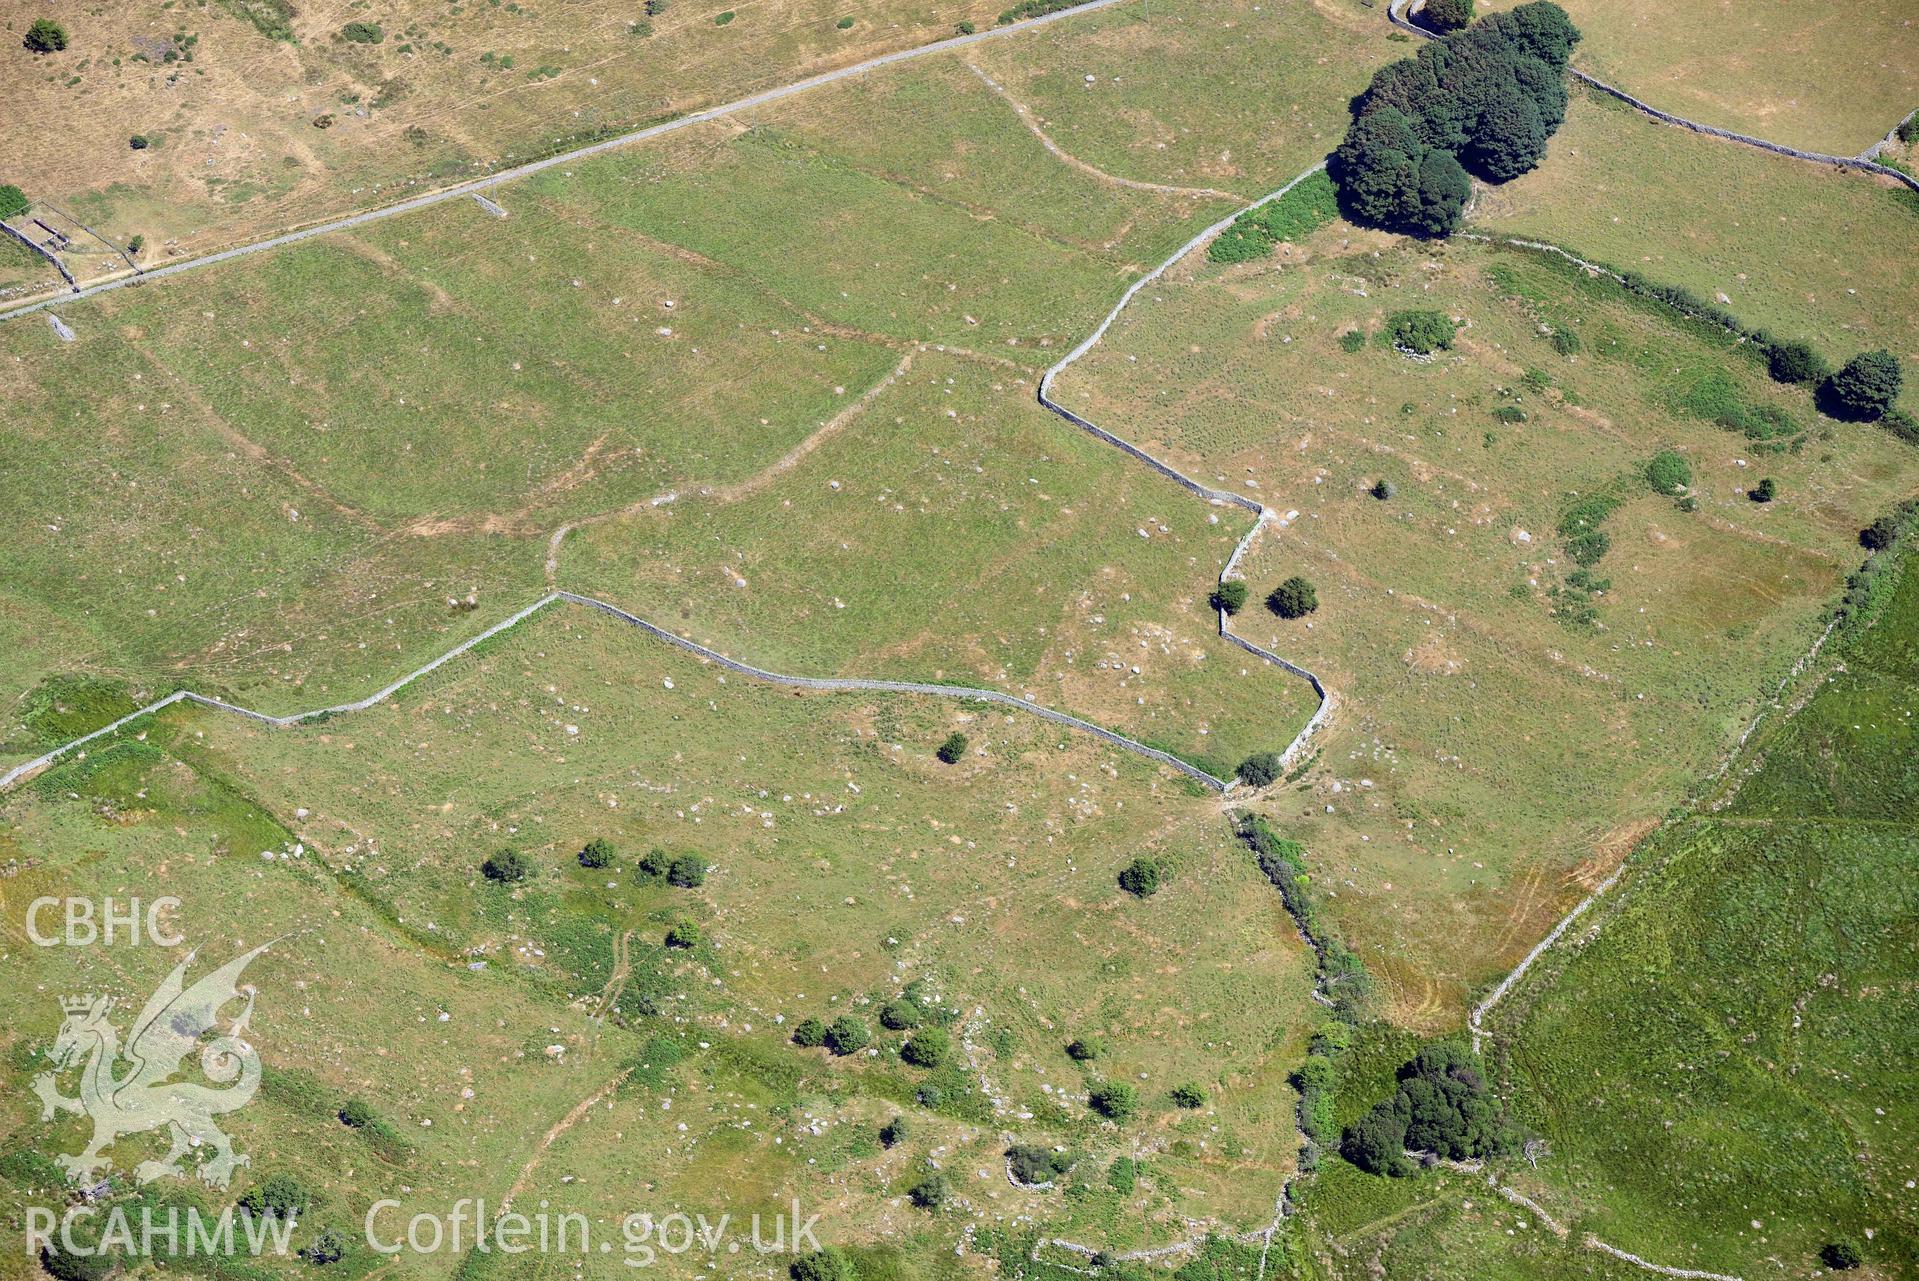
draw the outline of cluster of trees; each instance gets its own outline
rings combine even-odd
[[[634,868],[635,879],[644,883],[662,881],[679,888],[695,888],[703,885],[710,868],[700,855],[689,852],[673,855],[654,847],[639,859]]]
[[[1465,1045],[1444,1042],[1426,1046],[1398,1070],[1396,1092],[1343,1132],[1341,1154],[1358,1167],[1374,1174],[1405,1175],[1416,1169],[1405,1153],[1410,1150],[1459,1161],[1500,1155],[1516,1147],[1520,1135],[1487,1083],[1478,1057]]]
[[[1580,34],[1563,10],[1549,0],[1534,1],[1491,16],[1425,45],[1416,56],[1383,67],[1355,102],[1353,123],[1329,165],[1344,214],[1354,221],[1421,236],[1442,237],[1456,229],[1471,191],[1468,169],[1490,181],[1505,181],[1536,167],[1566,111],[1565,66]]]

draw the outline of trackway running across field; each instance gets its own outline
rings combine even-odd
[[[473,197],[497,217],[505,212],[481,193],[542,172],[780,100],[889,66],[1008,36],[1063,19],[1120,4],[1125,0],[1087,0],[1072,7],[978,32],[892,52],[729,102],[395,203],[229,249],[119,277],[0,312],[2,321],[134,284],[213,265],[266,250],[349,229],[452,200]]]

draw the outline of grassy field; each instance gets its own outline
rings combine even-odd
[[[1550,258],[1459,243],[1435,248],[1398,246],[1338,224],[1247,267],[1190,266],[1156,285],[1057,389],[1062,401],[1106,426],[1163,447],[1199,475],[1228,477],[1287,519],[1255,545],[1244,566],[1256,602],[1238,629],[1320,673],[1341,701],[1314,770],[1272,803],[1339,871],[1329,909],[1397,997],[1397,1018],[1431,1028],[1450,1023],[1468,991],[1508,968],[1566,907],[1631,848],[1734,740],[1763,695],[1812,640],[1843,575],[1857,562],[1856,530],[1911,490],[1919,457],[1881,431],[1820,422],[1805,392],[1778,388],[1722,338],[1673,321]],[[1454,350],[1427,364],[1399,355],[1381,339],[1386,315],[1412,306],[1435,308],[1462,323]],[[1583,578],[1559,529],[1580,501],[1617,500],[1602,524],[1611,547]],[[1305,622],[1281,622],[1256,605],[1277,582],[1299,572],[1317,584],[1320,610]],[[1689,460],[1694,511],[1652,492],[1643,469],[1664,448]],[[1793,500],[1762,507],[1746,496],[1762,473]],[[1545,334],[1565,329],[1580,337],[1577,355],[1559,355]],[[1735,409],[1759,440],[1710,421]],[[1396,492],[1384,502],[1368,492],[1383,478]]]
[[[270,1066],[328,1100],[372,1090],[408,1145],[394,1161],[363,1170],[338,1122],[273,1106],[236,1114],[234,1132],[262,1168],[289,1169],[324,1194],[313,1222],[355,1223],[376,1196],[400,1195],[409,1207],[519,1189],[608,1225],[634,1210],[751,1213],[801,1198],[829,1241],[948,1257],[960,1229],[1044,1220],[1058,1233],[1129,1247],[1184,1237],[1189,1218],[1247,1228],[1265,1223],[1293,1156],[1292,1096],[1284,1081],[1310,1023],[1311,955],[1215,805],[1172,776],[1028,718],[915,699],[792,695],[725,676],[596,615],[561,614],[526,624],[380,709],[292,732],[202,712],[169,714],[133,739],[45,776],[8,809],[6,852],[39,862],[5,887],[6,900],[140,885],[181,897],[184,932],[208,953],[304,928],[286,958],[261,969],[257,1040]],[[26,949],[37,980],[9,987],[10,1062],[23,1073],[59,1014],[45,990],[85,985],[137,998],[171,956]],[[929,1071],[904,1064],[877,1014],[910,983],[955,1044],[951,1062]],[[1080,1156],[1071,1194],[1014,1190],[999,1167],[1007,1137],[1067,1145]],[[786,1043],[801,1018],[844,1013],[867,1020],[878,1053],[837,1060]],[[647,848],[702,854],[712,869],[697,891],[638,880],[633,864]],[[1129,1080],[1140,1092],[1140,1117],[1121,1126],[1091,1116],[1083,1092],[1094,1079]],[[931,1219],[900,1198],[929,1160],[949,1173],[956,1199]],[[1162,859],[1169,877],[1154,897],[1135,900],[1115,885],[1116,871],[1139,854]],[[494,887],[477,875],[479,860],[506,845],[538,865],[523,886]],[[581,869],[574,853],[595,836],[619,851],[611,868]],[[961,764],[941,765],[931,750],[954,727],[973,742]],[[689,952],[661,947],[666,928],[696,920],[705,939]],[[873,1133],[901,1112],[913,1123],[910,1143],[883,1150]],[[16,1102],[6,1122],[18,1142],[42,1143],[36,1121]],[[1122,1193],[1106,1177],[1118,1155],[1138,1162],[1137,1186]],[[1175,1108],[1167,1092],[1189,1080],[1207,1091],[1201,1109]],[[1104,1042],[1096,1061],[1076,1066],[1063,1049],[1076,1036]],[[448,1275],[456,1260],[402,1260],[401,1275]],[[556,1132],[556,1123],[615,1079],[619,1085]],[[498,1276],[543,1275],[531,1260]]]
[[[1811,342],[1836,365],[1859,351],[1885,346],[1910,364],[1919,360],[1919,273],[1912,254],[1900,251],[1919,235],[1919,195],[1867,175],[1845,174],[1658,124],[1608,99],[1576,93],[1566,120],[1538,171],[1479,194],[1468,230],[1548,240],[1582,255],[1639,271],[1652,279],[1686,286],[1707,299],[1723,295],[1730,310],[1750,323]],[[1919,405],[1910,385],[1903,400],[1909,410]]]
[[[402,0],[294,6],[281,0],[229,0],[193,8],[146,0],[107,11],[63,2],[12,13],[15,31],[30,17],[53,16],[68,28],[72,43],[63,53],[35,57],[12,38],[0,50],[15,109],[4,134],[10,181],[69,208],[118,244],[143,233],[149,261],[210,249],[380,203],[896,50],[951,36],[962,21],[990,27],[998,10],[967,3],[788,3],[736,6],[737,19],[718,25],[718,5],[482,2],[452,4]],[[372,24],[382,37],[370,44],[342,38],[348,23]],[[151,144],[136,151],[128,140],[137,133]]]
[[[844,535],[782,527],[761,595],[797,591],[870,630],[782,613],[763,637],[701,631],[738,653],[807,667],[1029,683],[1052,699],[1088,647],[1089,590],[1151,655],[1098,654],[1114,676],[1086,711],[1152,734],[1225,770],[1247,750],[1286,741],[1306,706],[1295,682],[1259,671],[1247,701],[1210,630],[1202,599],[1239,530],[1034,407],[1036,373],[1091,326],[1134,275],[1232,204],[1219,191],[1145,190],[1118,183],[1175,177],[1142,164],[1119,176],[1050,156],[1009,98],[956,59],[942,57],[499,192],[513,216],[494,220],[461,203],[67,309],[81,339],[62,345],[33,323],[7,327],[4,385],[19,410],[6,501],[25,517],[9,594],[5,686],[16,700],[58,673],[101,676],[147,697],[185,683],[284,711],[360,696],[530,600],[546,585],[549,539],[580,521],[599,525],[560,544],[552,580],[656,609],[629,572],[588,574],[599,555],[711,588],[689,623],[731,614],[740,595],[711,554],[715,533],[737,547],[804,514],[792,496],[861,475],[890,493],[908,473],[877,474],[854,454],[882,435],[895,463],[938,476],[951,511],[925,538],[981,537],[979,557],[954,557],[928,542],[915,577],[877,581],[865,558],[808,581],[790,554]],[[1267,28],[1260,92],[1312,103],[1326,120],[1363,77],[1371,46],[1308,9]],[[1190,76],[1219,50],[1241,46],[1251,5],[1218,4],[1172,14],[1187,33],[1164,74]],[[959,396],[1025,457],[1059,464],[954,475]],[[1261,121],[1170,114],[1210,148],[1244,150],[1265,134]],[[663,518],[696,534],[661,560],[650,501],[675,494],[696,519]],[[1259,163],[1304,167],[1319,144],[1308,134],[1267,143]],[[15,757],[50,744],[14,723],[5,739]],[[1121,490],[1142,496],[1120,520],[1095,495]],[[1111,39],[1111,15],[1084,24],[1093,46]],[[1041,176],[1012,189],[993,177],[1013,166]],[[881,428],[913,413],[917,442]],[[1249,190],[1283,175],[1248,171]]]
[[[1811,1276],[1821,1246],[1841,1239],[1861,1246],[1873,1275],[1903,1275],[1919,1255],[1912,1168],[1913,1004],[1915,801],[1911,749],[1919,575],[1910,571],[1872,627],[1841,635],[1808,702],[1760,738],[1729,801],[1662,837],[1592,941],[1570,952],[1520,991],[1520,1003],[1498,1019],[1512,1038],[1510,1080],[1523,1115],[1553,1142],[1555,1159],[1541,1168],[1542,1197],[1614,1242],[1677,1265]]]
[[[1919,38],[1905,9],[1890,0],[1854,0],[1847,4],[1814,8],[1778,0],[1754,0],[1734,6],[1671,6],[1636,0],[1621,4],[1566,0],[1563,6],[1584,33],[1574,59],[1576,66],[1666,111],[1701,122],[1809,150],[1851,156],[1881,138],[1919,102]],[[1482,7],[1482,12],[1511,6],[1502,2]]]

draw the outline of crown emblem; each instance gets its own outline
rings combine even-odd
[[[79,996],[69,996],[60,998],[60,1005],[64,1013],[73,1014],[84,1013],[91,1009],[95,999],[93,993]]]

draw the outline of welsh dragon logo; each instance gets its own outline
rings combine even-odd
[[[41,1121],[52,1120],[60,1110],[90,1118],[95,1130],[82,1152],[56,1158],[71,1180],[85,1187],[113,1163],[102,1153],[121,1137],[166,1129],[172,1144],[164,1159],[142,1161],[132,1172],[141,1185],[166,1175],[185,1176],[182,1159],[204,1145],[211,1151],[196,1168],[200,1180],[225,1190],[236,1168],[251,1164],[213,1120],[244,1106],[254,1095],[261,1079],[261,1058],[243,1038],[254,1004],[254,988],[237,986],[247,965],[273,944],[267,943],[236,958],[187,987],[184,975],[198,953],[188,954],[149,998],[134,1024],[123,1054],[116,1029],[108,1020],[112,998],[90,996],[61,998],[65,1019],[49,1054],[55,1069],[36,1076],[32,1087],[42,1102]],[[191,1081],[169,1081],[197,1045],[201,1070],[219,1089]],[[202,1042],[215,1028],[221,1008],[242,997],[246,1004],[224,1032]],[[78,1098],[59,1093],[58,1075],[78,1065],[81,1069]]]

